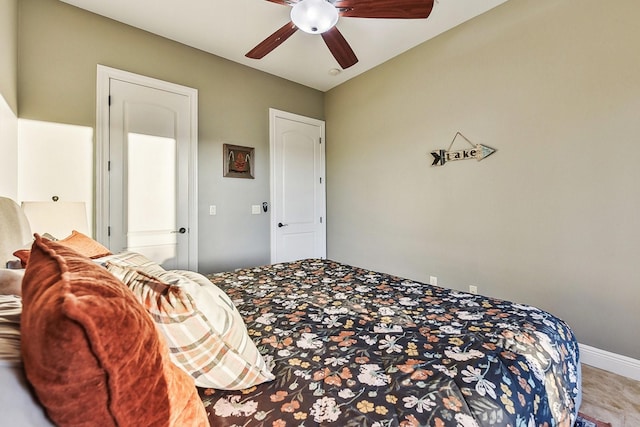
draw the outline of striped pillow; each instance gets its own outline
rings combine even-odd
[[[14,295],[0,295],[0,364],[7,362],[10,364],[22,364],[20,349],[20,320],[22,309],[22,301],[20,296]]]
[[[200,283],[188,278],[198,273],[177,271],[146,271],[140,268],[123,266],[107,262],[106,268],[129,287],[152,317],[168,344],[172,361],[193,377],[197,386],[202,387],[231,390],[241,390],[270,380],[274,378],[254,343],[249,337],[242,318],[228,296],[204,277],[205,282]]]
[[[94,260],[105,267],[107,262],[124,267],[134,267],[153,272],[159,272],[166,271],[159,264],[138,253],[129,251],[126,251],[102,257]]]

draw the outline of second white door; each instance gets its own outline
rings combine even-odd
[[[270,108],[271,150],[271,196],[272,202],[271,225],[271,263],[292,261],[307,258],[326,258],[325,163],[325,125],[323,121],[277,110]]]

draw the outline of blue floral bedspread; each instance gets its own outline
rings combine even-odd
[[[272,368],[276,380],[242,391],[199,390],[213,426],[404,426],[573,426],[580,392],[577,342],[568,325],[552,315],[534,307],[446,289],[326,260],[311,259],[210,275],[212,282],[227,292],[245,318],[249,333]]]

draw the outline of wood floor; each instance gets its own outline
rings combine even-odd
[[[614,427],[640,427],[640,382],[583,364],[582,368],[583,378],[583,399],[580,412],[590,416],[609,423]]]

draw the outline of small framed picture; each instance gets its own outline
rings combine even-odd
[[[227,144],[223,144],[223,165],[224,168],[223,177],[245,178],[254,179],[254,148]]]

